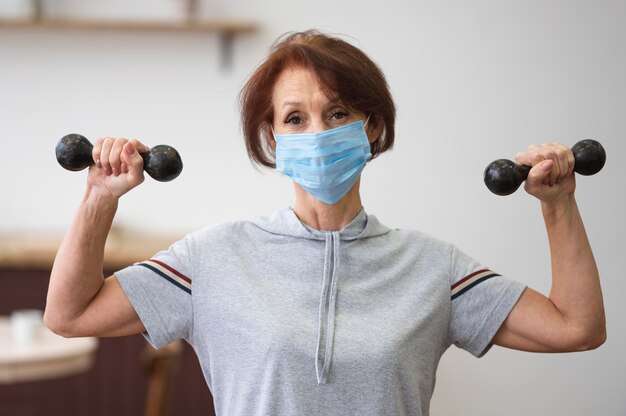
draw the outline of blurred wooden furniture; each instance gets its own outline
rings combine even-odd
[[[97,338],[75,338],[69,339],[58,336],[43,326],[36,339],[26,345],[19,345],[12,340],[10,325],[10,320],[8,316],[0,316],[0,384],[8,384],[49,379],[77,374],[88,370],[93,364],[98,343]]]
[[[63,236],[61,233],[6,233],[0,234],[0,269],[38,270],[43,271],[50,271]],[[110,232],[106,243],[104,257],[104,270],[118,270],[139,261],[146,260],[158,251],[166,249],[174,242],[182,237],[182,235],[157,235],[128,230],[114,225]]]
[[[148,376],[148,388],[146,400],[145,416],[165,416],[170,414],[171,404],[175,383],[178,379],[179,375],[183,351],[183,341],[176,341],[157,350],[146,342],[146,347],[142,354],[142,365],[145,372]]]
[[[140,334],[132,337],[100,338],[93,367],[88,371],[61,378],[12,384],[0,384],[0,415],[17,415],[110,416],[136,416],[145,413],[150,381],[142,369],[141,357],[146,347],[146,342]],[[51,266],[62,236],[54,233],[42,234],[13,234],[0,234],[0,315],[8,315],[15,309],[29,308],[44,309]],[[209,416],[214,415],[212,398],[194,352],[190,345],[184,344],[180,361],[179,380],[185,380],[170,386],[171,392],[170,410],[172,415],[199,416]],[[114,229],[108,239],[105,257],[105,276],[132,263],[151,257],[156,252],[167,247],[182,236],[178,235],[149,235]]]

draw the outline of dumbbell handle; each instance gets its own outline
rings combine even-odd
[[[484,180],[485,184],[490,191],[501,196],[508,195],[516,191],[521,184],[526,180],[531,167],[523,165],[519,165],[507,159],[498,159],[487,166],[484,172]],[[593,175],[600,171],[604,166],[606,159],[606,154],[602,145],[597,141],[590,139],[585,139],[575,144],[571,149],[574,155],[575,161],[574,171],[583,175]]]
[[[141,152],[140,154],[144,162],[144,170],[153,178],[158,181],[165,182],[170,181],[178,177],[182,170],[183,165],[179,154],[173,147],[166,145],[156,145],[147,152]],[[92,153],[93,146],[84,136],[77,134],[68,134],[60,139],[56,146],[56,156],[57,160],[62,167],[68,170],[75,171],[80,171],[94,164]]]

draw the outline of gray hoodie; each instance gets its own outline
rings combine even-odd
[[[268,217],[232,222],[194,232],[153,258],[114,273],[146,328],[145,337],[157,348],[177,339],[185,339],[195,350],[213,397],[217,415],[378,415],[428,415],[439,358],[452,343],[479,357],[486,353],[495,334],[521,294],[525,286],[492,272],[449,244],[415,231],[389,229],[363,210],[341,231],[318,231],[300,222],[291,209],[283,209]]]

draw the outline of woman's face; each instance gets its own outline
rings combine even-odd
[[[298,68],[287,68],[280,75],[274,87],[272,103],[274,110],[273,129],[276,134],[314,133],[338,127],[361,120],[366,121],[366,115],[360,112],[351,111],[337,100],[331,100],[336,97],[327,97],[317,81],[315,74],[306,69]],[[370,132],[368,127],[368,137]]]

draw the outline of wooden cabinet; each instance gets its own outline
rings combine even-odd
[[[0,384],[0,415],[25,416],[77,416],[82,415],[105,416],[136,416],[144,414],[148,378],[141,365],[141,355],[147,344],[141,335],[137,336],[101,339],[94,367],[86,373],[74,376],[46,381],[12,384]],[[38,238],[32,237],[0,236],[0,315],[9,315],[13,309],[32,308],[44,309],[50,268],[56,247],[54,238],[44,237]],[[180,374],[176,381],[172,399],[171,415],[214,415],[212,398],[203,376],[194,352],[191,347],[185,344]],[[109,262],[107,266],[114,270],[124,263],[128,264],[149,257],[155,250],[151,245],[161,245],[166,239],[151,238],[152,243],[135,244],[140,250],[133,250],[118,246],[113,240],[108,254]],[[113,250],[126,254],[116,256]]]

